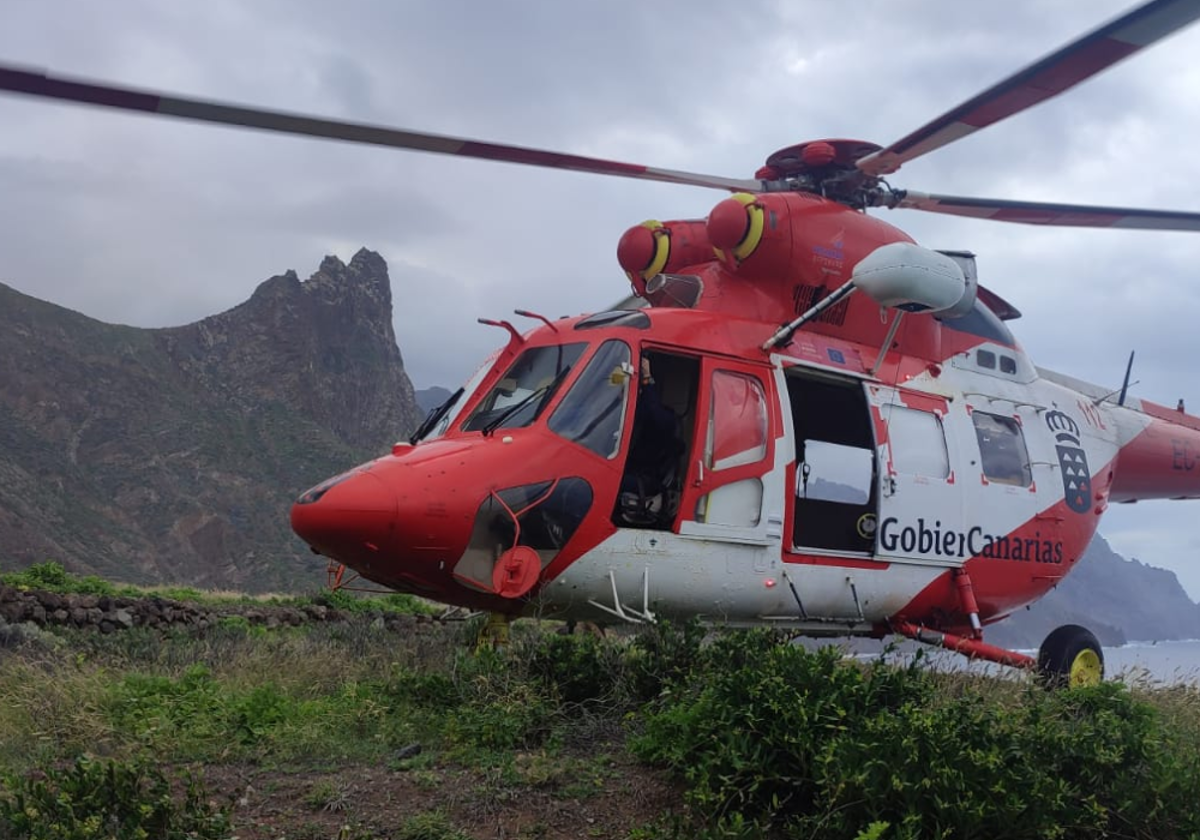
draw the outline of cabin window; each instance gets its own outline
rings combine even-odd
[[[976,351],[976,361],[979,367],[990,370],[996,368],[996,354],[988,350],[980,349]]]
[[[804,500],[826,501],[854,505],[865,505],[869,501],[873,482],[874,466],[874,456],[870,450],[846,445],[817,440],[805,441],[804,460],[797,472],[796,496]]]
[[[767,407],[762,385],[758,380],[748,375],[719,370],[714,372],[712,382],[712,395],[705,454],[705,464],[713,470],[721,470],[753,463],[765,457],[767,449]]]
[[[950,472],[945,435],[940,418],[932,413],[912,409],[899,405],[886,405],[882,411],[888,424],[891,464],[896,473],[942,479],[948,478]]]
[[[1000,365],[999,365],[1001,373],[1012,375],[1015,375],[1017,371],[1017,367],[1015,358],[1005,355],[1001,355],[999,359]]]
[[[611,340],[602,344],[551,417],[548,424],[550,430],[569,440],[576,442],[608,460],[615,457],[618,452],[629,393],[632,369],[630,364],[631,350],[623,341]]]
[[[478,431],[495,424],[494,428],[518,428],[530,425],[553,398],[557,386],[563,382],[588,344],[576,343],[529,348],[518,357],[475,409],[463,427],[463,431]]]
[[[750,375],[717,369],[712,375],[711,395],[703,464],[714,472],[755,464],[765,458],[768,450],[768,416],[765,394],[761,381]],[[746,528],[758,526],[761,515],[763,485],[759,478],[748,478],[723,484],[697,500],[695,520],[704,524]]]
[[[984,476],[992,482],[1028,488],[1032,482],[1030,463],[1020,424],[1013,418],[974,410],[972,416],[978,439]]]

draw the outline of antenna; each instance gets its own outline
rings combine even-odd
[[[1135,351],[1131,351],[1124,378],[1121,388],[1110,392],[1092,400],[1092,404],[1096,406],[1100,405],[1114,396],[1119,395],[1116,405],[1123,406],[1125,401],[1128,389],[1133,385],[1138,384],[1141,380],[1130,382],[1130,377]]]
[[[1123,406],[1125,402],[1128,388],[1130,384],[1130,379],[1132,366],[1134,359],[1135,351],[1131,350],[1123,382],[1117,402],[1117,406]]]

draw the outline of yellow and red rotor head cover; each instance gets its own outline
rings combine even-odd
[[[708,218],[707,225],[708,237],[718,258],[735,266],[750,256],[761,243],[764,230],[764,212],[757,196],[749,193],[737,193],[715,205]]]
[[[648,220],[627,230],[619,240],[617,251],[618,261],[640,295],[644,290],[645,282],[664,270],[670,255],[670,231],[658,220]]]

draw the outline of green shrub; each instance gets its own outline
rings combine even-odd
[[[59,593],[70,593],[104,595],[114,595],[119,591],[113,584],[93,575],[77,576],[67,572],[60,563],[49,561],[35,564],[22,571],[0,574],[0,583],[24,590],[41,590]]]
[[[274,683],[269,682],[250,689],[245,695],[232,697],[224,710],[224,715],[232,725],[232,730],[241,744],[251,746],[259,743],[275,729],[294,715],[296,704],[292,699],[284,695]]]
[[[252,627],[251,623],[245,616],[239,615],[229,615],[218,618],[217,626],[222,629],[237,631],[248,634]]]
[[[130,734],[154,752],[175,754],[182,758],[195,759],[220,754],[237,745],[250,748],[270,739],[276,731],[299,714],[300,702],[269,681],[242,689],[234,689],[217,682],[206,665],[191,665],[179,678],[131,673],[115,683],[110,692],[108,710],[118,732]]]
[[[886,838],[965,837],[1185,837],[1200,832],[1195,796],[1200,787],[1200,745],[1172,735],[1156,713],[1118,684],[1050,694],[1031,687],[991,696],[968,685],[949,692],[947,682],[914,665],[903,668],[843,661],[834,649],[811,653],[760,632],[729,634],[705,650],[689,681],[664,694],[646,716],[644,732],[632,745],[641,759],[670,767],[687,785],[687,800],[717,836],[739,836],[770,827],[792,837],[853,838],[875,832]]]
[[[366,596],[340,589],[321,592],[312,598],[313,602],[345,612],[361,614],[383,613],[437,615],[443,608],[406,593],[394,593]]]
[[[567,703],[577,703],[606,701],[621,702],[620,694],[623,688],[624,663],[619,648],[594,636],[549,634],[534,637],[524,650],[516,649],[511,656],[522,662],[531,678],[548,693]]]
[[[517,683],[500,691],[486,693],[458,707],[446,715],[443,733],[451,745],[472,749],[495,750],[527,749],[542,744],[552,728],[554,710],[543,698],[526,684]]]
[[[200,840],[229,837],[229,811],[210,805],[205,789],[192,777],[186,776],[182,802],[172,796],[170,783],[159,770],[115,761],[103,762],[81,757],[69,769],[44,772],[35,777],[6,778],[0,804],[0,836],[14,840],[89,840],[96,837],[117,840]]]
[[[411,702],[424,707],[443,708],[457,705],[461,699],[458,688],[453,679],[447,674],[436,672],[425,672],[403,666],[395,666],[387,687],[389,693],[398,700]]]
[[[456,658],[453,677],[460,703],[445,714],[442,732],[450,745],[461,748],[491,750],[507,750],[539,746],[553,728],[557,710],[554,704],[536,684],[526,679],[521,668],[515,665],[511,652],[484,649],[472,654],[462,653]]]
[[[182,760],[202,760],[221,754],[240,741],[231,738],[227,712],[228,697],[205,665],[192,665],[178,678],[157,674],[129,673],[110,686],[104,707],[116,737],[143,750],[149,755],[168,756]]]
[[[642,630],[635,638],[626,655],[626,666],[629,689],[635,699],[647,701],[656,697],[667,687],[685,680],[700,660],[705,630],[696,619],[679,625],[663,620]]]

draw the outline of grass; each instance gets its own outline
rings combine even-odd
[[[198,631],[133,629],[108,635],[61,630],[0,656],[0,777],[29,778],[88,755],[133,766],[247,768],[290,774],[327,774],[290,797],[317,837],[328,818],[353,827],[349,836],[372,836],[369,821],[354,805],[363,792],[401,784],[425,804],[388,824],[386,836],[453,838],[510,810],[546,802],[542,815],[622,789],[637,759],[678,781],[675,818],[642,828],[640,837],[800,835],[809,830],[831,838],[951,836],[1030,836],[1046,827],[1021,810],[1083,807],[1053,824],[1070,827],[1061,837],[1184,835],[1200,829],[1193,794],[1200,785],[1200,689],[1107,686],[1095,692],[1049,695],[1021,679],[995,679],[841,660],[835,653],[808,653],[765,633],[732,633],[704,643],[697,628],[660,627],[634,638],[566,637],[534,622],[519,622],[505,651],[472,651],[460,626],[428,625],[421,633],[395,634],[364,615],[349,621],[268,630],[233,621]],[[394,781],[353,784],[354,773],[385,774]],[[1123,808],[1132,824],[1116,821]]]
[[[460,829],[454,826],[446,814],[439,811],[430,811],[411,816],[405,819],[398,828],[395,837],[399,840],[471,840],[469,836]]]
[[[201,636],[136,629],[108,636],[66,633],[72,655],[64,657],[61,650],[30,651],[0,661],[0,766],[19,770],[88,750],[120,757],[150,755],[172,762],[241,760],[251,758],[275,762],[379,759],[402,741],[409,743],[423,735],[420,710],[402,710],[396,701],[395,680],[405,661],[448,656],[453,643],[418,635],[407,656],[396,656],[394,634],[362,621],[265,634],[246,627],[217,627]]]

